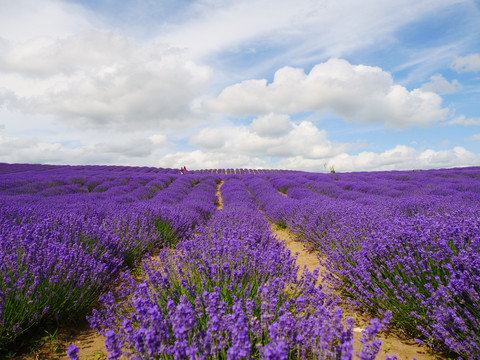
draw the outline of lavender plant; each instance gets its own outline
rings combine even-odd
[[[329,269],[330,274],[327,279],[348,298],[353,305],[374,314],[388,310],[393,312],[393,321],[397,326],[435,348],[453,352],[464,358],[478,358],[480,342],[479,323],[479,296],[478,277],[480,266],[479,249],[480,225],[479,208],[474,196],[465,197],[463,193],[467,188],[476,191],[477,187],[469,185],[471,178],[478,179],[478,172],[441,170],[422,173],[400,173],[391,178],[392,173],[363,175],[369,182],[349,183],[343,191],[359,193],[353,198],[339,193],[336,199],[325,198],[321,201],[301,201],[288,225],[292,230],[320,252],[319,260]],[[415,180],[415,187],[398,184]],[[338,184],[347,183],[339,174]],[[444,178],[448,178],[451,185],[445,186]],[[403,191],[400,197],[396,191]],[[352,178],[356,175],[345,174]],[[391,187],[397,187],[393,193]]]
[[[8,165],[3,167],[0,213],[0,351],[34,325],[55,321],[66,322],[83,316],[97,303],[99,295],[108,290],[117,278],[120,271],[126,267],[133,267],[139,259],[158,248],[174,246],[179,239],[189,235],[196,225],[206,220],[214,209],[200,202],[211,203],[215,193],[215,186],[193,187],[194,179],[190,179],[182,185],[199,206],[195,207],[187,206],[166,206],[153,201],[153,197],[134,195],[125,203],[125,195],[132,194],[140,187],[145,187],[160,175],[135,174],[129,169],[121,168],[121,176],[113,168],[87,167],[54,167],[50,169]],[[161,175],[163,188],[152,186],[159,192],[175,181],[175,177]],[[108,188],[111,184],[129,190],[110,195]],[[58,190],[45,192],[45,187],[34,184],[48,184],[49,188]],[[94,191],[106,183],[105,191]]]
[[[123,274],[123,286],[117,291],[103,296],[103,309],[95,311],[89,322],[107,338],[106,344],[110,359],[124,356],[134,359],[224,358],[228,359],[259,358],[269,359],[310,358],[329,359],[339,357],[350,358],[353,354],[353,319],[349,318],[345,327],[342,323],[343,313],[340,307],[315,284],[319,274],[305,271],[301,279],[297,281],[297,269],[288,250],[271,235],[265,222],[257,211],[238,211],[228,207],[215,215],[205,228],[199,229],[197,235],[178,244],[177,253],[162,252],[157,260],[143,262],[144,280],[138,283],[127,273]],[[372,359],[379,353],[372,344],[380,328],[371,327],[371,338],[366,338],[362,357]]]
[[[91,317],[92,322],[106,337],[111,359],[124,353],[133,358],[211,357],[226,358],[319,358],[352,357],[352,319],[342,322],[343,315],[331,298],[315,285],[316,274],[305,273],[301,280],[297,279],[293,258],[270,233],[265,219],[287,227],[321,255],[319,260],[330,270],[327,279],[354,305],[377,316],[390,313],[396,325],[430,345],[449,350],[464,358],[479,358],[479,225],[480,175],[478,168],[418,171],[319,174],[289,171],[233,169],[207,170],[181,175],[174,169],[101,166],[61,166],[0,163],[0,349],[36,324],[82,316],[96,304],[101,293],[104,306]],[[385,325],[375,319],[364,337],[361,358],[375,358],[379,344],[376,334]],[[133,267],[144,257],[159,253],[156,261],[143,261],[144,280],[138,282],[122,270]],[[221,179],[224,208],[217,211],[215,190]],[[122,285],[115,292],[109,287],[120,275]],[[73,346],[70,355],[78,356]]]

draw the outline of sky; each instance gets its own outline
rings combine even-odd
[[[400,170],[480,166],[480,0],[85,0],[0,0],[0,162],[84,165],[122,165],[196,169],[261,168],[327,172],[333,169],[338,172]]]

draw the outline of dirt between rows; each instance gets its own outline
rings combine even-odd
[[[27,347],[18,349],[16,356],[11,356],[1,360],[68,360],[69,358],[66,354],[68,346],[73,342],[79,349],[78,356],[80,360],[103,360],[107,359],[107,352],[104,343],[105,339],[94,330],[93,331],[86,320],[81,323],[74,326],[59,328],[56,333],[47,333],[44,331],[32,335]]]
[[[223,208],[223,202],[220,189],[224,182],[223,179],[222,182],[221,180],[217,186],[216,190],[216,194],[217,200],[216,205],[217,209],[220,210]]]
[[[387,355],[396,355],[399,360],[409,360],[415,358],[418,360],[431,360],[448,359],[440,354],[431,352],[429,348],[419,345],[412,339],[401,338],[399,334],[390,331],[379,336],[382,341],[382,349],[378,356],[379,360]],[[315,252],[310,252],[306,250],[303,242],[296,241],[294,237],[289,231],[282,229],[278,229],[276,225],[272,224],[271,229],[278,239],[284,242],[293,255],[298,254],[296,263],[299,268],[299,277],[305,266],[312,272],[315,268],[320,268],[320,274],[327,270],[320,265]],[[344,309],[345,316],[353,316],[356,320],[354,331],[354,348],[355,352],[360,352],[361,348],[360,338],[361,339],[362,331],[369,325],[369,319],[362,315],[353,313],[345,304]],[[329,290],[328,285],[319,281],[327,292]]]

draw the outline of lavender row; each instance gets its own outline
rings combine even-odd
[[[176,246],[177,241],[190,235],[196,225],[205,223],[214,211],[216,179],[211,177],[174,177],[167,179],[160,173],[157,179],[148,179],[158,183],[164,180],[164,186],[158,194],[171,188],[176,197],[174,201],[167,195],[150,197],[134,196],[125,202],[125,196],[133,193],[138,187],[122,193],[122,197],[109,195],[108,191],[52,194],[45,196],[44,192],[26,194],[19,191],[16,196],[6,190],[0,193],[0,350],[34,325],[56,320],[62,322],[84,316],[96,302],[100,294],[107,290],[125,267],[133,267],[137,260],[159,248]],[[31,173],[28,169],[27,175],[38,181],[60,184],[61,180],[71,176],[71,169],[67,167]],[[85,176],[85,182],[93,182],[97,178],[113,177],[111,168],[102,174],[95,166],[95,176]],[[124,175],[131,180],[125,181],[123,187],[140,182],[137,174],[123,170]],[[25,171],[17,170],[9,173],[18,176],[18,184],[25,182]]]
[[[122,355],[131,359],[188,358],[196,359],[217,358],[235,359],[256,358],[270,359],[311,358],[325,359],[336,358],[350,359],[353,355],[353,319],[349,317],[343,325],[343,312],[329,296],[316,286],[318,274],[305,271],[302,278],[298,281],[295,260],[283,244],[273,237],[263,216],[252,206],[236,207],[241,203],[251,204],[249,191],[236,178],[230,178],[221,186],[226,207],[214,215],[205,227],[197,229],[195,235],[180,242],[175,253],[165,251],[155,260],[146,260],[143,264],[144,279],[138,283],[125,272],[121,288],[102,297],[103,307],[90,317],[90,323],[105,336],[109,358],[118,358]],[[388,315],[383,322],[374,320],[363,336],[362,359],[374,359],[379,352],[381,343],[376,337],[377,333],[387,325]]]
[[[321,260],[333,276],[327,279],[337,288],[356,306],[373,313],[389,310],[393,312],[393,319],[397,326],[422,339],[430,345],[452,351],[466,358],[479,358],[480,292],[478,285],[480,269],[480,218],[476,216],[446,214],[403,216],[388,216],[385,212],[368,207],[362,208],[332,207],[322,207],[323,213],[313,213],[313,209],[306,208],[296,215],[315,222],[306,227],[300,226],[296,230],[321,253]]]
[[[258,217],[257,206],[271,221],[287,226],[311,246],[320,251],[332,276],[328,280],[357,306],[377,315],[391,309],[395,323],[433,345],[449,349],[466,358],[476,358],[478,350],[479,205],[479,168],[422,171],[342,174],[321,174],[279,171],[198,171],[184,175],[173,169],[86,166],[82,167],[0,164],[1,257],[0,302],[0,339],[4,344],[19,335],[34,323],[79,314],[92,305],[98,296],[123,268],[154,249],[174,246],[180,238],[179,249],[194,238],[197,245],[191,242],[166,269],[173,274],[198,258],[216,263],[219,269],[223,263],[207,256],[211,251],[222,258],[228,253],[238,256],[239,243],[247,243],[253,251],[252,243],[262,232],[262,221],[248,221]],[[227,218],[221,221],[215,206],[215,189],[220,180],[225,180],[221,189],[225,207],[222,211]],[[262,332],[262,339],[267,339],[253,354],[262,354],[272,335]],[[263,259],[269,256],[244,250],[253,259]],[[177,274],[182,288],[190,279]],[[201,273],[196,279],[209,279],[210,273]],[[173,300],[178,308],[183,300],[178,297]],[[234,313],[233,304],[224,320],[228,323],[228,314]],[[188,297],[189,285],[182,294]],[[230,340],[222,349],[233,346]],[[199,231],[206,226],[210,233]],[[129,294],[137,290],[132,284]],[[225,329],[227,338],[234,336]],[[207,245],[213,238],[212,249]],[[254,267],[263,267],[258,261]],[[195,301],[189,301],[195,310]]]
[[[305,194],[303,181],[314,176],[322,180],[308,184],[308,190],[315,192],[313,196],[298,196],[296,202],[293,196],[272,208],[272,220],[285,214],[292,214],[286,223],[293,232],[320,253],[319,259],[332,275],[326,279],[357,307],[375,314],[390,310],[396,325],[431,346],[456,353],[464,358],[480,358],[480,291],[479,285],[480,263],[480,209],[478,204],[480,171],[476,169],[361,174],[309,175],[295,174],[292,180],[271,177],[276,189],[292,195]],[[281,199],[274,192],[264,187],[263,198]],[[295,182],[295,177],[303,178]]]

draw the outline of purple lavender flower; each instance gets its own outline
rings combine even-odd
[[[116,333],[114,331],[110,330],[105,333],[105,346],[107,350],[109,353],[107,357],[109,359],[115,359],[119,358],[122,354],[121,346],[118,341],[118,337]]]
[[[77,348],[75,344],[71,343],[68,347],[67,352],[67,356],[69,356],[70,360],[77,360],[79,359],[78,356],[79,349]]]

